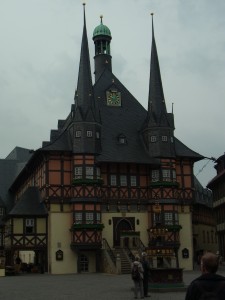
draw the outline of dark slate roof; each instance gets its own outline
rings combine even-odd
[[[27,149],[19,147],[15,147],[8,156],[4,159],[0,159],[0,195],[3,200],[6,204],[8,208],[9,200],[8,190],[14,180],[18,175],[24,167],[32,155],[32,154],[29,149]]]
[[[38,188],[36,187],[29,187],[21,197],[10,212],[9,213],[10,216],[38,216],[46,216],[48,213],[44,203],[43,204],[42,199]]]
[[[69,133],[66,129],[65,131],[61,131],[58,135],[55,135],[55,139],[53,136],[50,142],[43,142],[42,148],[39,150],[48,151],[72,151],[72,147],[71,140]]]
[[[159,160],[149,156],[142,141],[140,131],[144,120],[147,114],[146,110],[143,107],[131,94],[117,78],[114,74],[107,69],[104,72],[100,77],[94,86],[95,98],[99,100],[99,106],[102,124],[102,135],[101,139],[102,145],[102,151],[98,158],[98,161],[119,162],[128,162],[152,164],[159,164]],[[121,107],[112,107],[107,105],[106,92],[112,87],[118,90],[121,94],[122,103]],[[118,137],[122,134],[126,139],[126,144],[119,144]]]
[[[149,155],[145,148],[140,132],[144,121],[147,115],[147,111],[131,94],[117,78],[114,74],[107,69],[106,68],[94,86],[95,99],[98,99],[98,105],[100,110],[102,125],[101,139],[102,147],[102,151],[96,159],[100,162],[120,162],[152,164],[159,164],[159,160]],[[44,142],[40,151],[72,151],[72,142],[70,134],[67,128],[69,128],[73,121],[70,114],[65,122],[61,120],[60,124],[64,123],[64,128],[58,128],[58,133],[54,129],[54,136],[52,133],[50,142]],[[190,158],[196,161],[203,159],[204,157],[186,146],[176,138],[174,139],[176,155],[180,157]],[[106,91],[112,87],[121,92],[122,103],[122,107],[115,107],[107,106],[106,99]],[[120,144],[118,141],[118,136],[123,135],[126,139],[127,144]]]
[[[170,124],[168,120],[165,100],[164,96],[162,83],[159,63],[154,33],[153,18],[152,21],[152,45],[151,54],[150,77],[149,91],[148,108],[148,114],[149,126],[169,126]]]
[[[18,146],[14,148],[8,155],[5,159],[8,160],[17,160],[21,162],[25,162],[29,159],[32,154],[32,150],[20,147],[18,147]]]
[[[75,104],[76,108],[74,117],[76,121],[83,121],[92,122],[96,121],[99,122],[99,114],[98,109],[95,105],[95,101],[94,97],[92,81],[91,70],[88,41],[86,27],[85,8],[84,4],[84,18],[83,31],[81,47],[80,60],[79,70],[78,77],[77,90],[75,94]]]

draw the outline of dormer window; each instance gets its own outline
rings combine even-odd
[[[93,134],[91,130],[87,130],[86,135],[87,133],[87,137],[92,137]]]
[[[126,144],[127,142],[126,137],[122,134],[121,133],[118,137],[118,143],[121,144]]]
[[[152,142],[156,142],[157,140],[156,136],[154,135],[150,137],[150,141]]]
[[[81,137],[81,130],[76,130],[75,135],[76,139],[77,138]]]
[[[168,137],[166,136],[162,136],[162,140],[163,142],[167,142],[168,141]]]
[[[159,181],[159,170],[152,170],[152,182],[156,182]]]

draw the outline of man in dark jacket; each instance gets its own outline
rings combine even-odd
[[[216,273],[218,269],[218,258],[214,253],[208,252],[202,256],[201,261],[201,269],[202,275],[196,279],[192,281],[189,287],[188,287],[185,300],[213,299],[224,300],[225,298],[225,277],[217,274]]]
[[[142,253],[142,258],[141,262],[143,267],[144,272],[143,275],[143,283],[144,293],[144,297],[150,297],[150,295],[148,293],[149,274],[149,272],[150,268],[149,263],[147,259],[147,253],[145,252]]]

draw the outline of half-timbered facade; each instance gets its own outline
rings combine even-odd
[[[114,74],[112,70],[112,59],[110,47],[111,33],[108,27],[102,23],[94,29],[93,38],[95,49],[95,84],[92,83],[85,14],[85,10],[78,79],[74,99],[74,103],[66,120],[59,120],[57,129],[51,131],[50,141],[44,142],[41,148],[36,151],[11,186],[10,190],[15,200],[15,206],[9,214],[7,227],[11,230],[6,236],[6,249],[8,261],[16,250],[27,248],[31,245],[41,256],[40,262],[45,264],[45,270],[54,274],[61,273],[73,273],[83,271],[95,272],[102,270],[103,243],[110,249],[125,248],[129,251],[139,251],[144,247],[156,268],[164,259],[172,260],[175,256],[175,265],[188,269],[192,268],[193,247],[192,236],[192,216],[191,209],[194,199],[194,185],[193,164],[204,157],[185,146],[174,135],[174,114],[167,112],[160,71],[153,26],[152,22],[152,42],[150,76],[149,95],[147,110],[136,100]],[[39,209],[36,214],[32,209],[33,199],[39,199]],[[34,232],[28,233],[25,227],[32,221]],[[26,204],[30,209],[26,214]]]

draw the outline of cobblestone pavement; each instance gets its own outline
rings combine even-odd
[[[0,277],[0,299],[5,300],[34,300],[38,299],[45,300],[86,300],[90,299],[105,300],[118,300],[133,299],[134,295],[132,290],[133,284],[130,275],[89,274],[59,275],[37,274],[23,274],[23,275]],[[150,300],[183,300],[185,297],[185,291],[180,292],[152,293]],[[200,270],[194,271],[184,271],[183,277],[185,285],[187,285],[195,278],[200,275]],[[218,273],[224,275],[225,275],[225,268],[221,267]]]

